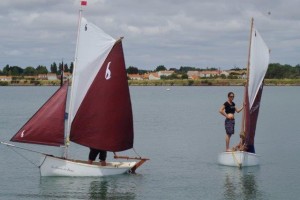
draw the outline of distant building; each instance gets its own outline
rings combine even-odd
[[[48,73],[47,75],[47,79],[50,80],[58,80],[56,73]]]
[[[142,75],[143,79],[149,79],[149,75],[151,74],[148,73],[146,73]]]
[[[126,75],[128,76],[130,80],[143,80],[143,76],[138,74],[130,74]]]
[[[37,77],[38,79],[47,80],[47,74],[38,74]]]
[[[221,71],[219,70],[215,70],[213,71],[200,71],[199,76],[202,78],[210,78],[219,76],[221,73]]]
[[[187,72],[188,78],[189,79],[190,79],[194,80],[199,78],[200,76],[200,75],[199,71],[189,71]]]
[[[0,76],[0,81],[11,81],[12,79],[12,77],[10,76]]]
[[[235,76],[238,78],[245,79],[247,77],[247,73],[246,70],[229,70],[225,71],[230,75]]]
[[[71,79],[72,78],[72,74],[69,72],[64,72],[63,75],[64,80],[69,79]]]
[[[226,71],[221,71],[220,75],[225,75],[225,77],[228,77],[229,75],[230,74]]]
[[[158,73],[159,77],[164,76],[169,76],[173,74],[175,72],[171,70],[166,70],[164,71],[159,71]]]
[[[149,76],[149,80],[160,80],[160,77],[158,73],[150,73]]]

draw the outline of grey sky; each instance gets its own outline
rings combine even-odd
[[[116,38],[124,36],[123,43],[126,65],[138,67],[140,69],[154,69],[159,65],[164,65],[168,68],[172,67],[191,66],[203,68],[210,67],[225,69],[236,67],[244,67],[246,63],[248,47],[250,26],[250,18],[254,17],[255,26],[258,30],[271,50],[271,63],[277,63],[295,65],[300,64],[300,15],[299,10],[300,0],[162,0],[88,0],[88,5],[84,10],[84,15],[87,19],[100,27],[107,33]],[[78,13],[80,5],[80,0],[6,0],[0,2],[0,21],[1,27],[0,36],[1,40],[0,47],[0,69],[7,64],[23,67],[42,65],[50,66],[52,62],[60,62],[63,58],[65,62],[70,63],[74,59],[77,29]]]

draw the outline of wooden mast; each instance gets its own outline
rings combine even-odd
[[[78,25],[77,36],[75,54],[74,63],[72,76],[71,89],[70,99],[69,102],[70,102],[68,115],[67,130],[66,128],[65,141],[63,157],[66,158],[68,158],[68,148],[70,141],[69,139],[71,127],[71,122],[73,113],[71,107],[72,109],[73,100],[72,102],[73,92],[74,92],[73,87],[76,71],[77,60],[78,52],[78,48],[80,32],[81,22],[83,9],[83,6],[87,6],[81,2],[81,7],[79,10]]]
[[[248,90],[247,90],[249,82],[249,78],[250,70],[249,72],[250,64],[250,59],[251,49],[252,39],[252,35],[254,20],[255,19],[251,18],[251,24],[250,33],[249,46],[248,53],[247,70],[247,76],[245,85],[244,94],[243,107],[244,105],[243,111],[242,122],[241,131],[240,135],[246,136],[245,130],[246,114],[245,110],[247,94]]]

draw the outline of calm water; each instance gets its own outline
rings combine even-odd
[[[227,92],[232,91],[236,93],[235,103],[241,106],[243,87],[170,87],[170,92],[164,87],[131,87],[135,132],[135,148],[138,153],[152,159],[137,170],[137,176],[128,174],[102,178],[76,178],[40,177],[38,168],[36,166],[39,162],[39,155],[13,149],[0,145],[0,199],[144,199],[181,199],[272,199],[300,199],[299,185],[300,175],[299,169],[300,163],[300,136],[299,115],[300,87],[265,87],[262,102],[256,136],[256,151],[260,156],[261,166],[246,168],[241,170],[233,167],[219,166],[216,161],[218,153],[225,149],[223,118],[217,111],[226,100]],[[0,87],[0,141],[8,141],[38,108],[58,88],[54,87]],[[86,159],[88,154],[87,148],[72,144],[70,153],[72,157]],[[59,155],[59,148],[34,145],[16,144]],[[236,130],[240,129],[241,114],[238,113]],[[238,134],[234,134],[231,144],[238,142]],[[135,155],[133,151],[128,151],[127,154]],[[109,160],[113,154],[108,154]]]

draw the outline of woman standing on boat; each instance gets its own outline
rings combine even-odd
[[[225,121],[226,139],[225,137],[226,143],[226,151],[231,151],[229,147],[230,139],[231,135],[234,134],[234,129],[235,123],[234,114],[235,112],[239,113],[243,108],[238,109],[235,107],[235,103],[233,101],[234,97],[234,93],[233,92],[229,92],[228,95],[228,99],[221,107],[219,111],[222,115],[226,117]]]

